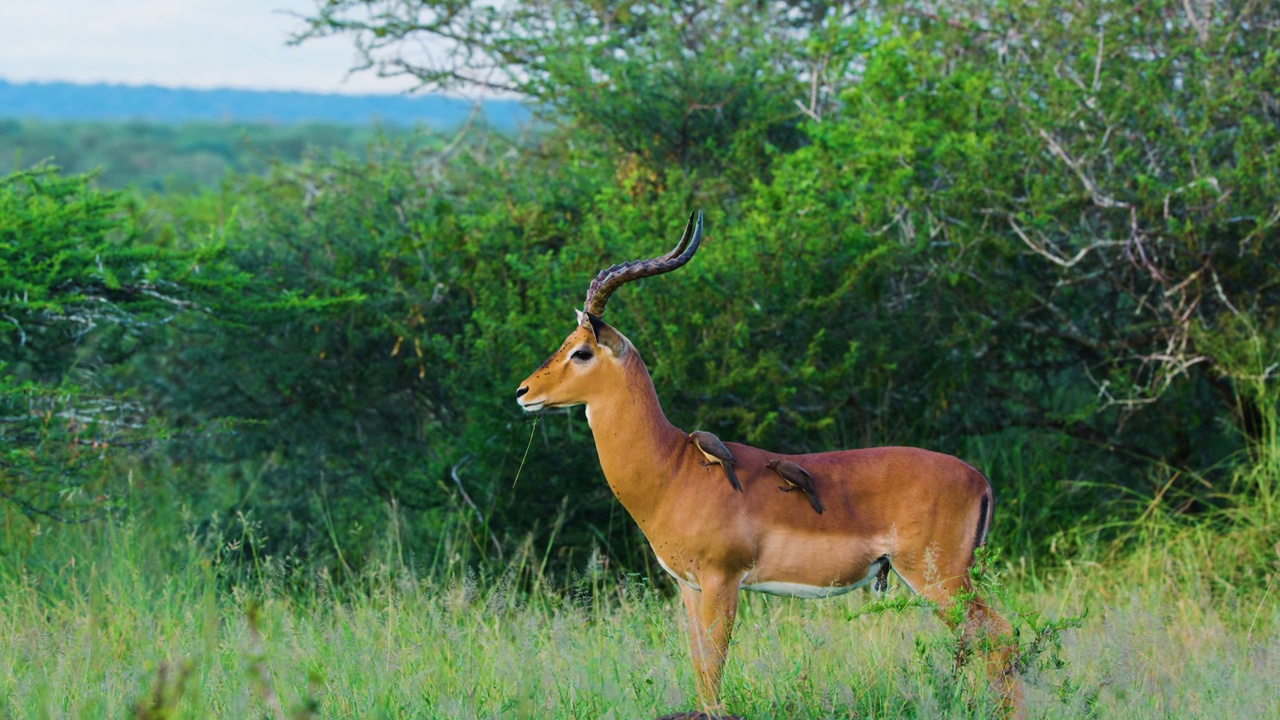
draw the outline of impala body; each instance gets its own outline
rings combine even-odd
[[[678,581],[690,624],[690,644],[701,709],[717,712],[721,674],[741,589],[810,598],[843,593],[872,582],[887,564],[911,590],[948,609],[958,591],[969,588],[968,572],[975,548],[984,543],[993,505],[990,485],[980,472],[955,457],[917,448],[887,447],[796,455],[776,453],[737,443],[724,443],[734,457],[742,493],[725,483],[720,466],[709,464],[687,434],[667,421],[641,355],[627,338],[599,318],[610,293],[626,281],[675,269],[692,257],[701,239],[701,218],[692,218],[679,245],[663,258],[615,265],[594,280],[578,324],[559,350],[521,384],[516,399],[527,412],[584,404],[602,469],[610,488],[644,533],[662,567]],[[765,465],[775,457],[796,462],[813,476],[826,510],[816,514],[803,493],[780,493],[778,476]],[[966,640],[1007,635],[1010,626],[979,600],[968,605],[964,624]],[[1002,646],[988,656],[988,674],[1013,707],[1017,691],[1010,650]]]

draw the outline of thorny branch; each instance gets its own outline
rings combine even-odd
[[[1031,251],[1064,270],[1072,269],[1092,254],[1100,254],[1108,247],[1121,247],[1120,258],[1127,267],[1140,271],[1138,277],[1116,272],[1104,258],[1104,271],[1112,277],[1112,283],[1137,300],[1137,312],[1145,311],[1161,316],[1160,329],[1152,338],[1158,345],[1147,352],[1137,353],[1121,360],[1137,362],[1139,382],[1123,396],[1116,396],[1109,381],[1095,378],[1089,368],[1085,369],[1104,407],[1117,406],[1131,409],[1154,402],[1178,378],[1188,375],[1193,366],[1213,362],[1212,358],[1193,349],[1192,329],[1201,308],[1205,290],[1210,286],[1217,300],[1233,314],[1241,314],[1223,288],[1210,254],[1199,258],[1199,265],[1181,277],[1171,274],[1182,264],[1165,257],[1176,250],[1160,250],[1160,236],[1150,237],[1141,225],[1137,206],[1106,194],[1086,170],[1082,161],[1072,156],[1058,139],[1044,129],[1037,129],[1051,154],[1069,168],[1085,189],[1093,206],[1101,210],[1120,209],[1128,211],[1128,237],[1123,240],[1096,240],[1069,257],[1056,249],[1046,238],[1038,242],[1010,215],[1006,216],[1012,230]],[[1173,197],[1198,186],[1207,186],[1217,193],[1216,203],[1224,202],[1231,194],[1230,190],[1223,191],[1215,177],[1207,176],[1169,192],[1165,198],[1163,212],[1166,219],[1170,217],[1170,202]],[[1100,33],[1094,85],[1098,83],[1103,41]],[[1149,279],[1150,284],[1144,291],[1137,281],[1142,275]],[[1041,305],[1053,311],[1052,304],[1041,298]],[[1071,324],[1073,337],[1082,337],[1077,329]]]

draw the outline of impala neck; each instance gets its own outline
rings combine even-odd
[[[634,350],[626,362],[624,380],[588,403],[586,413],[595,441],[602,469],[611,489],[631,515],[644,530],[666,491],[679,459],[688,451],[687,435],[668,421],[661,407],[651,379],[641,358]]]

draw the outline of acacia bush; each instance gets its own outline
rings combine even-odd
[[[0,176],[0,500],[5,518],[15,509],[36,520],[80,520],[113,504],[115,457],[143,453],[165,434],[132,390],[98,382],[104,370],[127,360],[146,336],[194,304],[194,299],[229,288],[235,278],[197,270],[216,261],[221,248],[215,243],[194,243],[182,252],[145,242],[133,203],[121,193],[98,191],[87,175],[62,175],[56,167],[44,166]]]

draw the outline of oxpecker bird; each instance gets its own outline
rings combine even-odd
[[[711,433],[703,431],[696,431],[689,434],[689,439],[702,453],[706,459],[702,465],[718,464],[723,467],[730,483],[736,491],[744,492],[733,468],[736,463],[735,459],[718,437]]]
[[[824,513],[824,507],[817,497],[813,478],[805,469],[790,461],[777,459],[772,459],[766,462],[766,466],[776,472],[788,484],[778,487],[784,492],[789,492],[797,488],[806,494],[813,509],[819,514]]]

